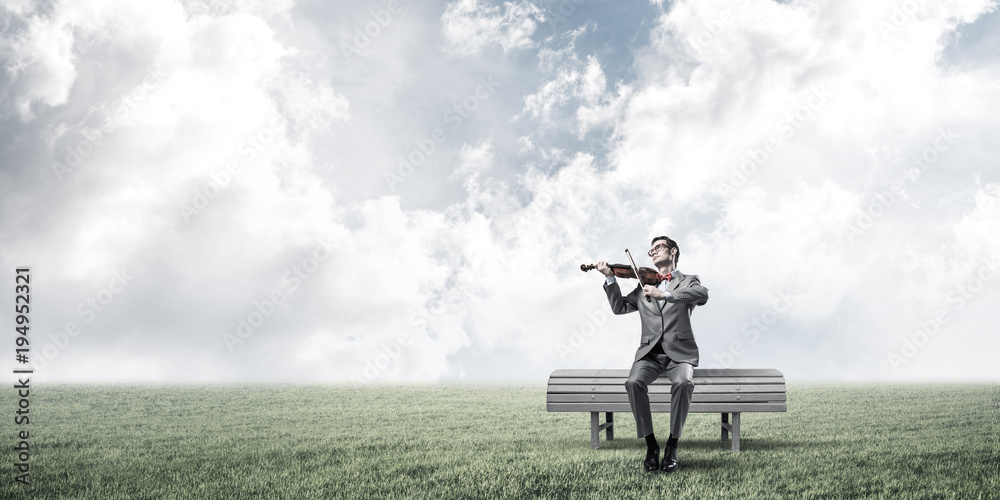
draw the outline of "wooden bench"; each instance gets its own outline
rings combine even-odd
[[[787,412],[785,383],[782,373],[775,369],[696,369],[693,375],[694,388],[690,413],[721,413],[721,436],[724,443],[732,433],[731,450],[737,452],[740,448],[740,415],[744,412]],[[591,448],[599,449],[599,432],[606,429],[606,438],[609,442],[614,438],[613,412],[632,412],[624,385],[630,370],[607,370],[565,369],[553,371],[548,381],[546,404],[548,412],[591,412]],[[671,383],[665,374],[648,386],[651,410],[655,413],[670,413]],[[599,423],[599,412],[606,412],[606,423]]]

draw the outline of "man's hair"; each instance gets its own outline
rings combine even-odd
[[[664,240],[668,247],[668,254],[670,249],[676,249],[675,264],[679,262],[680,252],[681,254],[679,247],[675,241],[666,236],[658,236],[654,237],[651,243],[651,247],[656,245],[654,244],[660,240]]]

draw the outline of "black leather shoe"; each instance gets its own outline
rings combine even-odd
[[[643,462],[643,470],[646,472],[651,472],[655,471],[659,469],[659,447],[651,450],[647,449],[647,454],[645,459]]]
[[[661,465],[660,470],[664,472],[674,472],[678,467],[677,452],[677,448],[669,445],[665,450],[664,457]]]

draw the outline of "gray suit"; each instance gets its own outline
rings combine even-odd
[[[616,281],[604,286],[612,310],[616,315],[639,311],[641,322],[641,339],[626,386],[632,411],[636,421],[638,438],[642,438],[653,432],[647,387],[665,371],[672,382],[671,399],[671,432],[675,438],[679,438],[689,410],[693,388],[693,367],[698,365],[699,359],[698,349],[690,322],[691,313],[696,305],[704,305],[708,299],[708,290],[701,285],[697,275],[687,275],[674,270],[672,279],[667,286],[667,292],[673,296],[673,302],[665,301],[661,307],[656,299],[647,302],[639,286],[624,298]]]

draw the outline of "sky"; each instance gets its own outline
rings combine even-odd
[[[691,316],[703,368],[777,368],[791,381],[997,381],[1000,330],[1000,17],[994,0],[819,1],[719,0],[676,1],[547,0],[489,1],[94,0],[52,1],[6,0],[0,8],[0,201],[1,323],[7,325],[5,366],[15,370],[15,268],[30,267],[30,362],[36,382],[269,382],[348,383],[542,382],[556,368],[629,368],[639,341],[638,315],[612,315],[599,272],[581,273],[579,264],[626,262],[626,247],[645,267],[651,238],[667,234],[680,244],[679,271],[699,276],[711,298]],[[623,292],[632,291],[636,280],[620,279]]]

